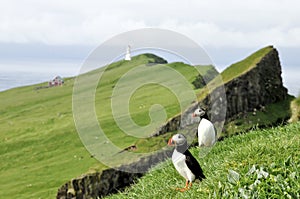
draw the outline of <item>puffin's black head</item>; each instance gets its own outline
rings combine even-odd
[[[169,139],[168,144],[170,146],[175,146],[176,150],[179,152],[183,153],[187,150],[188,146],[186,137],[184,135],[180,134],[176,134],[171,138]]]

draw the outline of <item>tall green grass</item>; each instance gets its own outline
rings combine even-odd
[[[160,164],[130,187],[123,192],[107,198],[193,198],[300,198],[300,181],[299,177],[300,171],[300,122],[288,125],[267,129],[259,129],[240,135],[228,138],[221,142],[217,142],[208,155],[203,158],[199,157],[200,152],[198,148],[194,148],[190,149],[192,153],[198,160],[207,178],[201,182],[195,182],[190,190],[182,193],[175,190],[176,187],[183,187],[185,180],[179,175],[170,161]]]

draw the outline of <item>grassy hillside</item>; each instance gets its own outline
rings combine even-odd
[[[207,156],[203,158],[198,158],[199,148],[192,148],[191,151],[200,163],[203,170],[207,178],[201,182],[195,182],[190,190],[183,193],[176,191],[175,188],[184,186],[185,180],[179,175],[170,161],[161,164],[139,180],[130,188],[119,194],[108,197],[109,198],[194,198],[299,198],[300,180],[299,181],[300,167],[300,122],[286,126],[260,130],[254,130],[248,133],[228,138],[221,142],[218,142]]]
[[[37,90],[34,88],[46,85],[45,83],[8,90],[0,93],[0,160],[0,198],[54,198],[59,187],[67,181],[91,170],[105,168],[86,151],[76,131],[72,113],[72,98],[74,78],[67,78],[63,86]],[[141,66],[142,70],[148,67],[160,67],[164,65],[153,65],[153,62],[162,62],[164,61],[152,55],[141,55],[133,58],[131,62],[120,61],[110,65],[105,72],[96,91],[95,105],[98,119],[102,121],[102,126],[110,140],[121,148],[136,142],[139,152],[154,150],[164,145],[166,137],[159,137],[152,139],[140,139],[124,134],[115,124],[110,107],[110,97],[117,81],[127,72],[136,66]],[[159,103],[164,106],[169,118],[180,111],[179,105],[174,94],[164,87],[157,84],[144,85],[134,92],[130,100],[130,112],[134,121],[140,125],[148,124],[149,120],[149,108],[154,104]],[[169,65],[173,68],[191,82],[196,78],[197,72],[193,67],[180,63]],[[87,74],[92,75],[98,72],[103,72],[103,68]],[[127,82],[129,87],[131,82]]]
[[[166,119],[170,118],[176,114],[180,113],[180,105],[175,92],[162,84],[174,85],[173,89],[183,90],[180,94],[184,95],[183,85],[178,83],[178,79],[168,75],[171,71],[167,68],[173,69],[186,78],[192,88],[191,82],[196,78],[197,70],[192,66],[180,63],[150,65],[150,67],[146,61],[143,54],[142,56],[134,57],[131,62],[123,62],[119,66],[118,63],[110,65],[103,74],[96,91],[95,108],[102,129],[110,139],[114,140],[116,145],[122,148],[138,142],[140,139],[126,135],[117,124],[113,115],[112,104],[112,100],[116,100],[115,111],[120,109],[126,106],[125,101],[128,100],[129,104],[128,106],[131,119],[138,125],[144,126],[150,123],[151,119],[149,115],[149,111],[152,106],[156,104],[159,104],[164,107],[167,117]],[[149,148],[155,150],[163,147],[157,143],[155,149],[150,142],[151,146],[143,144],[138,146],[137,152],[149,151]],[[146,132],[140,132],[146,137],[150,136],[157,127],[150,129]],[[183,106],[187,107],[192,101],[185,101]],[[141,85],[135,90],[130,89],[135,85]],[[129,99],[126,99],[128,92],[132,92]],[[148,81],[152,81],[154,83],[143,84]],[[139,66],[139,70],[135,70],[135,66]],[[124,117],[124,124],[128,118]],[[164,139],[162,139],[162,144],[164,144]],[[118,88],[116,83],[120,84]],[[148,71],[151,67],[153,70]],[[126,73],[126,77],[122,76]]]
[[[1,161],[0,165],[0,198],[54,198],[58,187],[66,181],[85,172],[93,165],[98,164],[98,162],[92,159],[81,143],[75,129],[72,117],[72,105],[71,100],[73,79],[69,79],[63,87],[59,87],[47,89],[35,90],[36,85],[14,89],[0,93],[0,108],[1,112],[0,117],[0,157]]]

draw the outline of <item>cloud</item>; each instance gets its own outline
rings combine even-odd
[[[158,0],[148,1],[129,0],[125,1],[108,1],[102,2],[94,0],[88,1],[61,1],[55,0],[41,1],[33,0],[23,1],[12,0],[2,3],[0,9],[0,43],[42,43],[50,45],[97,45],[118,34],[130,30],[148,27],[154,27],[172,30],[186,35],[201,45],[209,46],[250,47],[272,44],[285,47],[300,47],[300,22],[299,1],[295,0],[267,0],[263,1],[255,0],[248,1],[230,0],[226,1],[216,0],[206,0],[202,1],[190,0],[183,3],[179,0],[169,1]]]
[[[281,27],[266,28],[247,30],[243,30],[222,28],[216,24],[212,23],[193,23],[181,25],[175,22],[169,22],[171,23],[166,23],[159,27],[166,27],[172,30],[181,32],[191,38],[195,38],[198,43],[205,46],[222,47],[237,47],[241,48],[246,47],[255,47],[260,46],[273,45],[285,47],[300,47],[300,28],[295,27],[284,29]]]

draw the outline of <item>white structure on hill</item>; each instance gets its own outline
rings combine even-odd
[[[125,60],[130,61],[131,59],[131,48],[129,44],[126,51]]]

